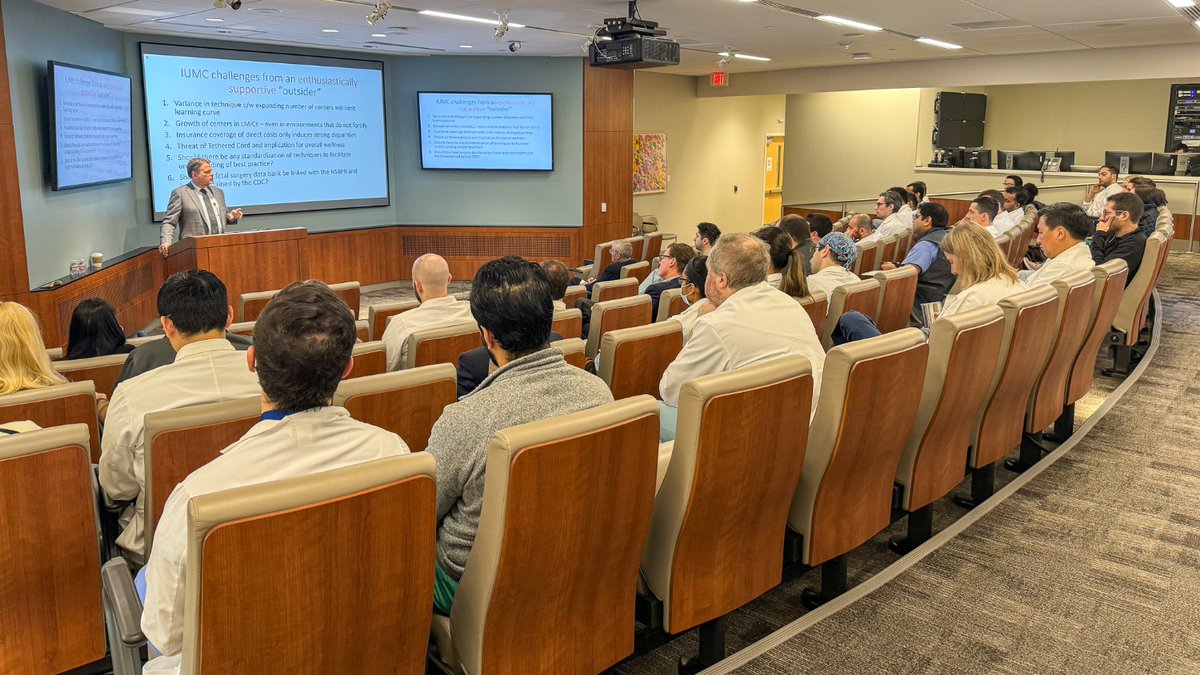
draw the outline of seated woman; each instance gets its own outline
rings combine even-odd
[[[797,298],[809,296],[802,260],[799,255],[793,248],[793,243],[790,236],[782,230],[774,227],[765,227],[755,232],[755,236],[767,244],[769,250],[770,268],[766,282],[788,295]]]
[[[707,266],[707,256],[696,256],[688,263],[681,274],[681,296],[688,307],[685,311],[670,318],[682,324],[683,340],[686,344],[698,317],[712,309],[712,305],[707,300],[705,294],[705,285],[708,273]]]
[[[16,302],[2,302],[0,306],[0,395],[66,383],[66,379],[54,370],[41,337],[41,332],[36,319],[30,310]]]
[[[126,342],[126,337],[112,306],[102,299],[94,298],[83,301],[75,308],[71,319],[65,360],[79,359],[131,352],[134,347]]]

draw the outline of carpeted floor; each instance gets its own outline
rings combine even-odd
[[[1200,431],[1194,403],[1200,391],[1200,257],[1173,253],[1158,284],[1165,315],[1159,351],[1142,377],[1079,444],[975,524],[887,584],[736,670],[740,673],[888,673],[892,672],[1115,673],[1200,673]],[[665,663],[647,664],[626,672],[671,672]],[[777,602],[794,602],[794,591],[783,588],[783,597]],[[739,618],[739,638],[747,634],[745,618]]]

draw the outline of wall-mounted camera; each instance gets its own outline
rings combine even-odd
[[[236,10],[240,9],[242,5],[242,0],[230,0],[229,5],[231,9]]]
[[[509,51],[514,53],[519,51],[523,44],[519,41],[511,41],[508,45]]]

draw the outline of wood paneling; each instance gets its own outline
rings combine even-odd
[[[1182,242],[1187,242],[1190,228],[1191,228],[1194,216],[1190,214],[1181,213],[1179,214],[1173,214],[1175,239]],[[1197,231],[1194,234],[1194,240],[1200,241],[1200,223],[1198,223]]]
[[[834,223],[845,215],[842,211],[834,210],[818,209],[795,206],[783,206],[783,215],[798,215],[806,217],[810,214],[818,213],[828,216]]]
[[[412,452],[424,451],[427,447],[432,428],[442,414],[444,408],[457,400],[457,384],[453,378],[444,378],[409,386],[368,392],[354,395],[340,403],[354,419],[393,432],[401,437]]]
[[[0,267],[0,295],[11,295],[27,292],[29,288],[26,248],[15,145],[14,127],[11,122],[11,108],[7,105],[0,105],[0,109],[10,121],[0,124],[0,165],[7,168],[0,172],[0,251],[4,251],[5,258]],[[0,52],[0,71],[7,73],[7,69],[4,65],[4,55]],[[4,100],[7,101],[8,88],[4,87]]]
[[[115,308],[118,320],[129,336],[157,318],[156,297],[162,281],[163,263],[155,248],[142,254],[100,270],[60,288],[29,294],[30,307],[38,316],[47,346],[65,346],[72,313],[77,305],[89,298],[102,298]]]
[[[585,134],[589,132],[625,132],[632,145],[634,76],[631,70],[589,67],[586,59],[583,59],[584,111],[583,129]],[[632,193],[632,181],[629,188]]]
[[[945,208],[949,216],[948,222],[951,227],[966,217],[966,214],[972,200],[951,199],[941,198],[930,198],[930,201],[941,205]]]

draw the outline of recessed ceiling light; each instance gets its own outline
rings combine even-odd
[[[423,15],[456,20],[487,24],[495,26],[501,24],[498,20],[475,17],[432,10],[420,10],[418,13]],[[526,25],[513,22],[508,23],[509,28],[522,28]]]
[[[211,18],[206,18],[206,21],[217,23],[222,22],[225,20],[223,18],[209,17]]]
[[[829,23],[846,26],[863,30],[875,32],[882,31],[881,27],[852,20],[830,15],[821,15],[814,17],[817,20]]]
[[[871,53],[855,53],[851,55],[853,60],[871,60],[872,58]]]
[[[916,43],[917,42],[950,50],[956,50],[964,48],[960,45],[959,45],[925,37],[915,38]]]
[[[340,32],[339,29],[325,28],[327,29],[322,29],[322,31],[320,32],[327,33],[336,33]]]
[[[471,45],[463,44],[465,45],[459,45],[459,48],[464,49],[471,49],[474,47]]]
[[[369,36],[376,38],[386,38],[388,34],[382,33],[373,33]]]

